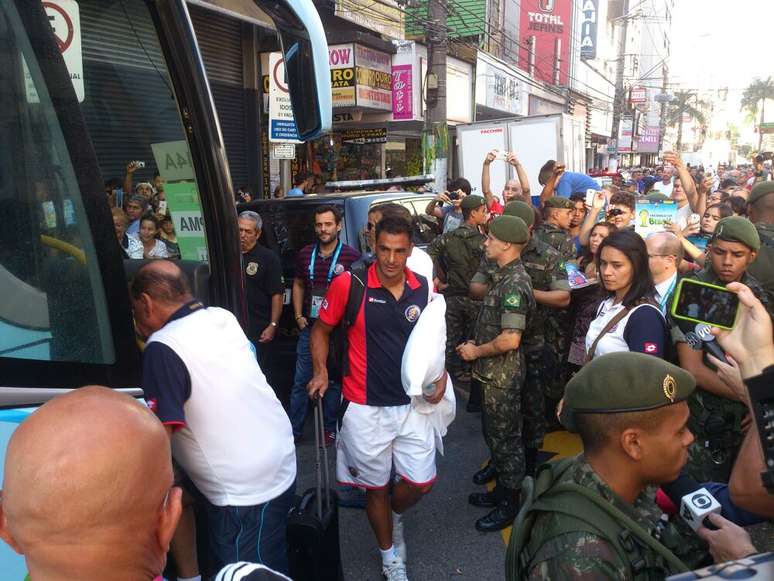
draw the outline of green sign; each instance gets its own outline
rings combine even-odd
[[[151,144],[153,155],[160,174],[167,182],[186,181],[191,181],[196,180],[189,149],[185,140],[157,143]]]
[[[168,208],[173,221],[182,259],[202,261],[208,261],[208,255],[206,241],[206,232],[196,183],[192,181],[173,182],[165,185],[165,191]]]

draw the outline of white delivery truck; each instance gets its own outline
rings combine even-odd
[[[585,172],[585,129],[583,121],[570,115],[561,113],[520,118],[509,118],[456,126],[460,174],[469,180],[476,194],[483,195],[481,184],[482,165],[487,153],[493,149],[514,152],[526,170],[530,185],[533,201],[537,201],[542,188],[538,182],[538,174],[541,167],[550,159],[563,163],[568,171]],[[504,161],[495,160],[490,166],[491,191],[499,198],[507,180],[516,177],[514,168]]]

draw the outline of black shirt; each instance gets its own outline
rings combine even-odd
[[[253,249],[242,254],[242,264],[245,277],[249,319],[247,336],[253,339],[257,339],[270,322],[271,312],[271,299],[272,295],[283,293],[284,287],[281,264],[278,256],[272,251],[257,243]]]

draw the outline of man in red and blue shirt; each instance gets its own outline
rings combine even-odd
[[[382,554],[384,576],[390,581],[406,581],[405,544],[402,533],[401,515],[429,491],[436,477],[434,432],[427,415],[411,413],[410,399],[405,393],[401,379],[401,361],[408,338],[429,299],[428,280],[406,268],[406,262],[412,251],[410,223],[398,217],[385,217],[376,226],[376,262],[367,269],[364,294],[354,324],[347,328],[348,350],[348,370],[343,379],[343,397],[337,446],[337,478],[341,483],[366,489],[367,513]],[[312,332],[311,342],[314,376],[308,385],[311,398],[325,394],[329,384],[326,364],[330,335],[346,314],[353,274],[347,272],[333,281],[322,303],[319,318]],[[440,401],[446,389],[446,373],[436,382],[434,392],[424,398],[434,404]],[[400,481],[390,488],[390,477],[393,464]]]

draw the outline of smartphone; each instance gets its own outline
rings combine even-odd
[[[689,218],[688,223],[691,224],[697,224],[700,222],[701,216],[697,213],[692,213]]]
[[[143,161],[136,161],[136,167],[139,169],[145,168],[145,162]]]
[[[592,208],[594,200],[597,190],[596,190],[592,188],[586,190],[585,205]]]
[[[495,160],[499,160],[504,161],[508,158],[507,157],[508,152],[504,151],[498,151],[495,157]]]
[[[724,329],[732,329],[736,320],[739,306],[739,300],[737,295],[723,287],[691,279],[682,279],[677,287],[672,304],[671,313],[674,318],[700,323]]]
[[[160,200],[159,203],[158,210],[160,214],[166,214],[167,210],[167,204],[166,200]]]

